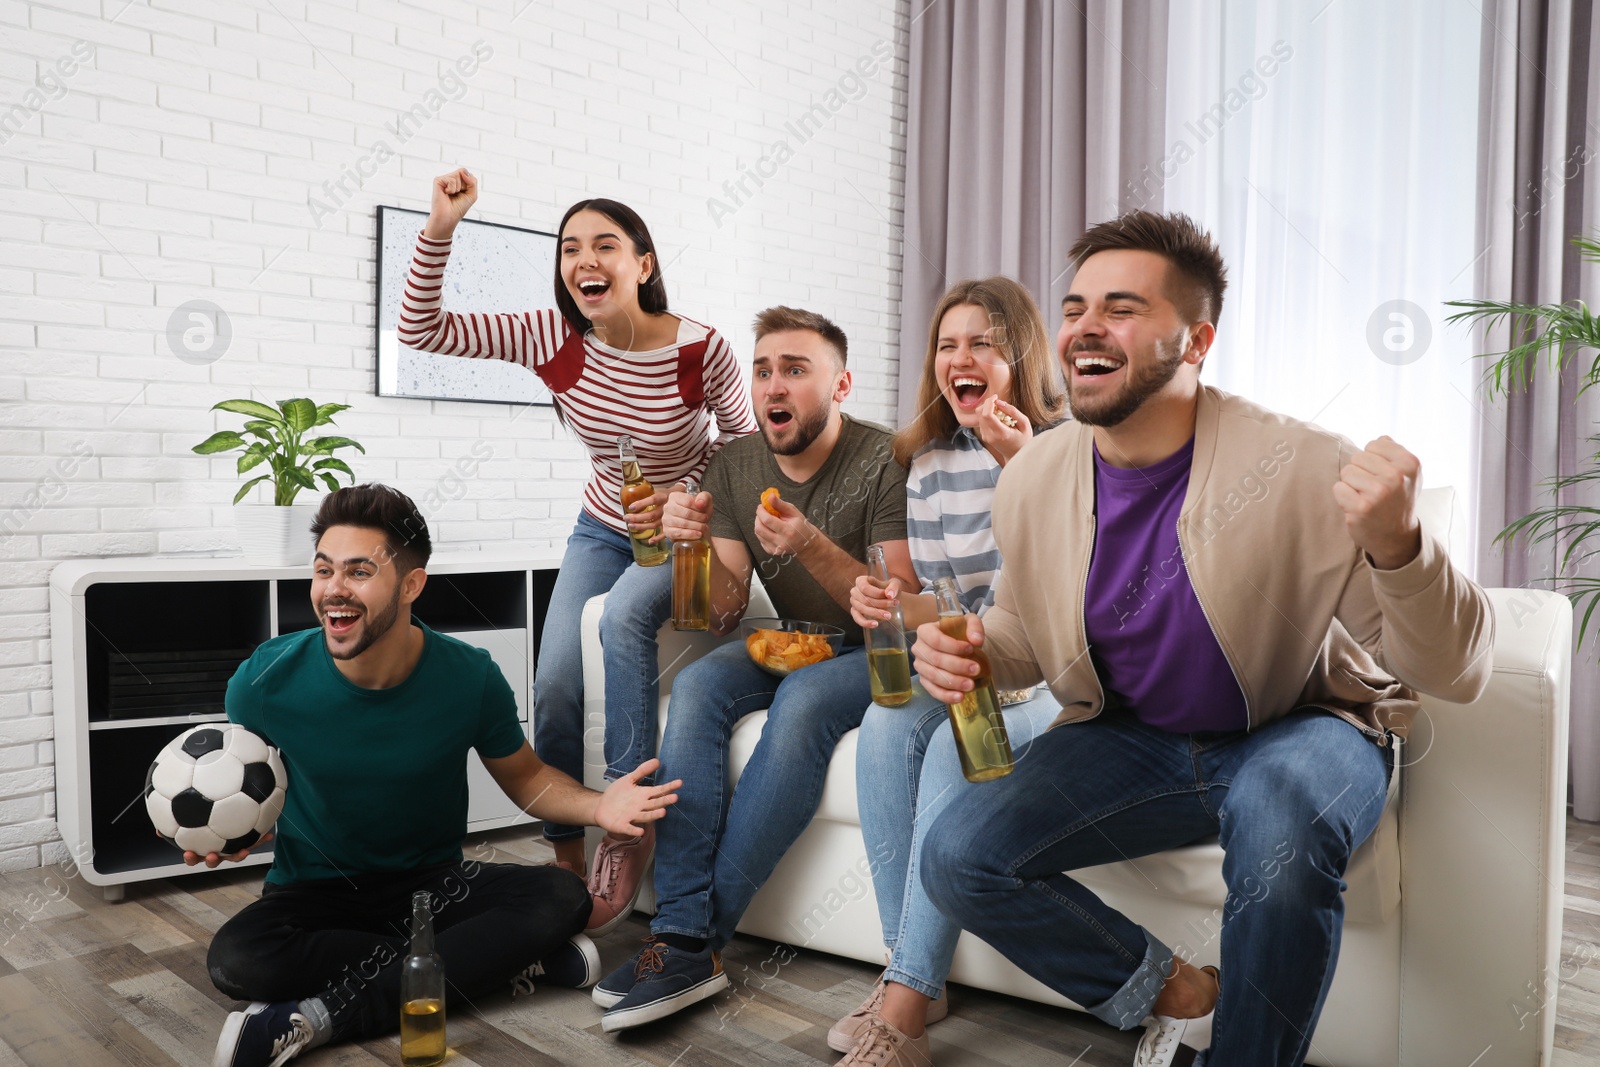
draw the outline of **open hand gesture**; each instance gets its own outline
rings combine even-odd
[[[601,795],[596,807],[594,817],[595,824],[616,837],[638,837],[642,835],[644,825],[664,817],[666,807],[678,800],[676,791],[682,784],[681,780],[655,785],[640,785],[640,780],[660,767],[659,759],[652,758],[639,766],[636,770],[611,783]]]

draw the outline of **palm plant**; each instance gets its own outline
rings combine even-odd
[[[343,404],[317,404],[306,398],[279,401],[276,408],[247,399],[221,401],[212,408],[249,416],[241,432],[221,430],[192,448],[195,453],[206,455],[243,448],[236,468],[241,475],[266,462],[272,470],[246,482],[232,499],[235,505],[258,483],[271,479],[275,506],[290,506],[301,489],[316,489],[319,477],[331,492],[339,488],[336,475],[342,473],[354,484],[355,474],[347,464],[331,455],[338,448],[353,447],[365,454],[364,446],[343,436],[304,436],[313,428],[334,423],[332,416],[350,407]]]
[[[1487,330],[1508,323],[1511,345],[1503,351],[1483,354],[1494,361],[1485,374],[1490,399],[1526,387],[1542,361],[1557,375],[1582,353],[1587,360],[1578,394],[1600,383],[1600,321],[1580,299],[1562,303],[1531,304],[1514,301],[1476,300],[1449,301],[1447,305],[1462,309],[1446,319],[1451,323],[1483,324]],[[1600,484],[1600,434],[1587,438],[1594,449],[1588,469],[1573,474],[1554,477],[1543,482],[1555,502],[1516,519],[1496,536],[1495,544],[1511,544],[1519,538],[1532,545],[1551,544],[1558,552],[1558,575],[1550,581],[1582,611],[1579,638],[1581,644],[1600,601],[1600,578],[1577,573],[1587,561],[1600,553],[1600,543],[1592,543],[1600,528],[1600,507],[1561,501],[1577,488]],[[1574,237],[1572,242],[1584,260],[1600,264],[1600,238]]]

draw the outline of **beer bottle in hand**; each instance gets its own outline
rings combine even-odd
[[[674,629],[682,631],[708,631],[710,611],[709,596],[711,546],[706,536],[696,540],[672,543],[672,622]],[[692,477],[685,480],[686,490],[691,499],[698,495],[698,485]]]
[[[643,477],[630,435],[623,434],[617,438],[622,470],[623,485],[620,494],[623,513],[627,513],[631,504],[654,495],[655,487]],[[649,530],[629,529],[630,541],[635,560],[642,566],[657,566],[667,561],[670,552],[664,539],[651,544],[651,540],[662,533],[659,525]]]
[[[891,620],[879,620],[876,628],[864,628],[871,695],[875,703],[884,706],[900,706],[910,701],[913,695],[909,655],[901,606],[897,599],[890,608]],[[891,580],[881,544],[868,546],[866,559],[869,579],[880,588],[885,588]]]
[[[974,649],[972,655],[980,668],[972,689],[958,704],[948,705],[949,715],[964,776],[973,783],[992,780],[1009,774],[1013,768],[1013,755],[987,657],[981,649]],[[945,577],[936,580],[934,587],[939,615],[938,624],[943,634],[966,641],[966,615],[954,578]]]

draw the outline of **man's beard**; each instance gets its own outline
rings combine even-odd
[[[762,428],[770,450],[776,455],[789,456],[796,455],[806,450],[821,434],[827,427],[830,411],[825,405],[809,416],[803,419],[798,412],[793,415],[795,430],[794,437],[791,443],[781,448],[774,443],[771,430],[767,423],[763,419]]]
[[[364,606],[360,623],[362,627],[362,635],[348,651],[336,651],[329,640],[328,651],[333,658],[341,660],[349,660],[358,656],[388,632],[397,620],[400,603],[400,592],[397,585],[393,598],[375,615]],[[324,619],[327,611],[331,608],[324,608]]]
[[[1096,352],[1113,353],[1122,357],[1126,376],[1123,385],[1109,396],[1096,400],[1092,406],[1080,398],[1072,389],[1074,378],[1071,367],[1065,368],[1070,409],[1074,420],[1089,426],[1115,427],[1136,412],[1148,398],[1161,390],[1173,379],[1182,363],[1182,338],[1172,341],[1156,341],[1153,347],[1155,361],[1136,366],[1128,361],[1125,353],[1111,346],[1077,347],[1068,354],[1069,363],[1079,354]]]

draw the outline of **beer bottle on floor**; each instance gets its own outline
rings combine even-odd
[[[404,961],[401,979],[401,1046],[403,1067],[434,1067],[444,1062],[446,1055],[445,987],[443,961],[435,950],[430,895],[426,890],[413,894],[413,907],[411,951]]]

